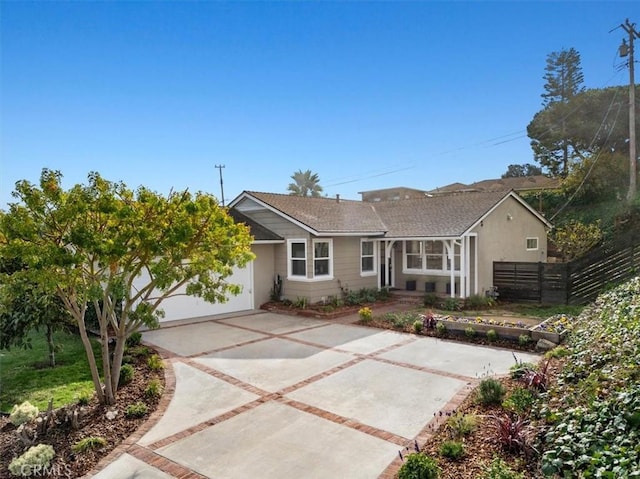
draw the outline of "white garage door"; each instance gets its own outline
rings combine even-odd
[[[253,292],[253,263],[249,263],[245,268],[235,268],[231,277],[227,278],[227,282],[235,284],[241,285],[243,291],[237,296],[230,295],[226,303],[209,303],[198,297],[183,295],[174,296],[166,299],[162,302],[160,307],[165,311],[165,317],[161,319],[161,323],[184,319],[198,318],[202,317],[236,312],[254,309]]]

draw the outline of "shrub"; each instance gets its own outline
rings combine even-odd
[[[441,322],[437,322],[435,329],[436,335],[440,337],[445,336],[447,332],[447,329],[445,324]]]
[[[554,358],[558,358],[558,359],[569,355],[570,353],[569,349],[563,346],[558,346],[553,349],[550,350],[545,353],[545,358],[549,359]]]
[[[398,473],[398,479],[437,479],[440,474],[440,469],[436,462],[432,457],[419,453],[412,453],[407,456],[406,460],[401,467]]]
[[[446,298],[443,305],[443,309],[447,310],[448,311],[457,311],[460,309],[460,305],[457,299],[451,297],[447,297],[449,298]]]
[[[497,333],[494,329],[491,329],[486,332],[487,340],[491,342],[495,342],[498,338],[498,334]]]
[[[148,413],[148,408],[146,404],[141,401],[137,402],[126,407],[125,416],[129,418],[138,418],[142,417]]]
[[[78,396],[77,401],[79,405],[84,406],[88,405],[93,395],[93,393],[86,391],[82,391]]]
[[[474,328],[470,326],[465,328],[464,333],[467,338],[473,338],[476,336],[476,332]]]
[[[39,412],[38,408],[30,403],[29,401],[25,401],[19,405],[14,405],[9,416],[10,422],[15,426],[19,426],[28,422],[34,419],[38,416]]]
[[[132,365],[128,364],[122,364],[120,371],[119,380],[119,384],[124,385],[130,383],[133,379],[135,371]]]
[[[424,306],[429,307],[433,307],[437,305],[439,300],[438,296],[434,293],[426,293],[423,298],[423,302]]]
[[[499,416],[490,416],[493,428],[496,434],[496,438],[504,450],[511,453],[518,453],[523,452],[527,455],[531,449],[531,441],[532,431],[527,420],[517,415],[506,414]]]
[[[416,334],[420,334],[422,331],[424,327],[423,321],[421,320],[416,320],[413,324],[413,329]]]
[[[536,389],[542,391],[546,391],[549,381],[549,375],[548,371],[549,363],[548,359],[544,364],[540,365],[537,369],[527,371],[521,379],[528,387]]]
[[[89,450],[102,448],[106,446],[107,442],[105,438],[96,436],[90,436],[80,440],[72,445],[71,448],[75,453],[83,453]]]
[[[518,340],[519,345],[522,346],[526,346],[530,344],[531,342],[531,338],[529,335],[523,334],[521,335],[519,335]]]
[[[492,461],[488,466],[484,468],[483,472],[482,479],[523,479],[523,475],[514,471],[499,457],[495,457]]]
[[[528,372],[536,369],[536,365],[532,363],[528,362],[517,361],[514,365],[510,367],[510,377],[513,379],[519,379],[525,376]]]
[[[135,347],[140,345],[142,340],[142,335],[140,332],[136,331],[132,333],[131,333],[127,339],[126,340],[126,347],[131,348],[131,347]]]
[[[362,307],[358,312],[360,319],[364,322],[370,322],[372,319],[372,310],[368,307]]]
[[[136,357],[144,357],[148,356],[151,352],[151,350],[147,347],[142,345],[138,345],[127,349],[127,352],[129,356]]]
[[[297,297],[295,301],[293,302],[293,306],[298,309],[305,309],[308,305],[308,298],[304,297]]]
[[[472,295],[465,299],[465,309],[484,309],[493,306],[495,302],[492,297],[487,297],[480,295]]]
[[[461,458],[464,454],[464,447],[462,443],[457,441],[444,441],[439,448],[439,452],[442,456],[453,460],[457,460]]]
[[[467,436],[475,430],[477,426],[477,417],[474,415],[470,415],[457,412],[448,419],[446,426],[450,436],[454,439],[458,440],[465,436]]]
[[[516,387],[508,397],[503,402],[503,407],[517,414],[523,414],[530,411],[535,401],[535,397],[532,392],[527,389],[519,387]]]
[[[164,363],[160,356],[156,354],[153,354],[147,358],[147,365],[150,369],[154,371],[158,371],[164,369]]]
[[[37,444],[39,445],[30,447],[25,453],[11,461],[8,468],[12,475],[28,477],[34,475],[38,471],[42,471],[42,469],[49,466],[50,462],[55,457],[55,452],[52,446],[43,444]]]
[[[493,378],[485,378],[480,383],[478,391],[478,398],[480,403],[484,405],[501,405],[505,392],[504,386],[497,380]]]
[[[161,396],[164,390],[163,386],[159,379],[152,379],[149,383],[145,389],[145,396],[152,398],[157,398]]]

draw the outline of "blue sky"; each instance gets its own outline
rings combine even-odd
[[[430,189],[458,181],[467,183],[500,176],[510,164],[533,163],[526,126],[541,106],[545,60],[549,53],[572,47],[580,51],[586,88],[598,88],[628,83],[628,75],[616,53],[624,31],[608,32],[627,19],[640,23],[640,2],[482,2],[2,2],[0,6],[1,83],[0,88],[0,208],[5,207],[16,180],[37,181],[42,167],[61,170],[66,186],[85,181],[88,171],[97,171],[110,180],[122,180],[133,188],[144,185],[162,193],[184,189],[209,191],[220,198],[219,170],[214,165],[223,165],[224,195],[227,203],[244,190],[285,192],[293,171],[310,169],[319,174],[325,193],[359,200],[358,191],[397,186]]]

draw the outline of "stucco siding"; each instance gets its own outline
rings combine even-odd
[[[547,235],[545,225],[531,214],[525,207],[513,198],[508,198],[487,216],[474,230],[478,235],[478,270],[479,293],[482,294],[493,285],[493,261],[505,261],[546,262],[547,252]],[[526,238],[538,238],[538,246],[536,250],[527,251]]]
[[[254,298],[254,308],[258,308],[263,304],[269,301],[274,282],[274,275],[275,261],[274,250],[276,245],[272,244],[252,245],[252,250],[256,257],[253,263],[253,276]]]

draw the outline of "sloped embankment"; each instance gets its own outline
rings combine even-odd
[[[567,345],[570,352],[556,383],[547,393],[547,400],[541,412],[549,427],[544,437],[542,465],[545,475],[572,477],[640,477],[640,276],[600,296],[595,303],[584,311]]]

